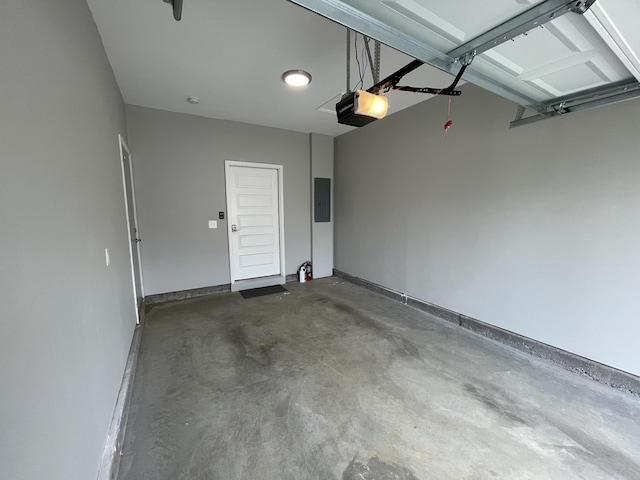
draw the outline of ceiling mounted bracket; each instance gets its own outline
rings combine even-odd
[[[380,42],[374,39],[374,56],[372,56],[369,44],[369,41],[372,40],[370,37],[364,36],[365,40],[365,46],[371,68],[370,69],[374,83],[378,83],[380,79],[379,80],[380,70]]]
[[[182,8],[183,0],[163,0],[165,4],[166,3],[170,4],[172,7],[174,19],[177,21],[180,21],[182,16]]]
[[[640,82],[635,81],[622,81],[608,86],[591,89],[571,95],[556,99],[551,103],[544,104],[546,110],[542,113],[527,117],[518,116],[509,124],[509,128],[521,126],[562,115],[590,109],[611,104],[618,103],[636,98],[640,98]],[[525,109],[519,106],[518,112],[520,112],[520,108]]]
[[[559,115],[563,114],[567,112],[566,106],[566,102],[561,102],[552,106],[554,113],[554,115]]]

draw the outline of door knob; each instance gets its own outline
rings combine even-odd
[[[233,232],[237,232],[237,227],[234,223],[232,226],[231,224],[231,231]]]

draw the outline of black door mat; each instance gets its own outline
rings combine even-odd
[[[272,286],[265,287],[245,290],[239,292],[245,299],[257,297],[267,295],[285,292],[288,290],[281,285],[276,285]]]

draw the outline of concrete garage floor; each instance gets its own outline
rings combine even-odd
[[[120,471],[119,480],[337,479],[350,480],[503,479],[640,479],[640,399],[567,372],[337,278],[328,278],[304,284],[287,284],[290,292],[244,300],[238,293],[216,295],[155,306],[147,313]]]

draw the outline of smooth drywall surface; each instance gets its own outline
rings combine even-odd
[[[126,129],[124,105],[85,0],[54,1],[24,0],[3,3],[0,19],[0,205],[0,478],[10,480],[51,480],[92,479],[96,477],[135,326],[135,319],[118,138]],[[105,248],[110,249],[111,265],[106,267]]]
[[[310,185],[309,135],[276,129],[128,105],[126,109],[137,201],[145,293],[148,295],[230,283],[226,205],[224,160],[232,160],[283,165],[284,189],[285,256],[286,273],[294,273],[299,264],[310,258]],[[208,229],[208,220],[218,221],[218,229]],[[225,221],[217,218],[220,211],[225,212]]]
[[[452,100],[453,125],[446,140],[443,127],[447,117],[447,98],[435,98],[336,139],[336,269],[441,306],[629,372],[640,375],[640,321],[640,247],[640,136],[638,132],[639,100],[569,115],[510,130],[506,127],[515,114],[516,106],[469,84],[461,97]]]
[[[311,177],[312,199],[315,199],[314,192],[314,178],[327,178],[331,180],[331,192],[330,203],[331,209],[330,222],[315,222],[313,215],[313,201],[311,202],[312,228],[312,272],[315,279],[333,275],[333,231],[334,213],[333,184],[334,148],[333,137],[317,134],[311,134]]]

